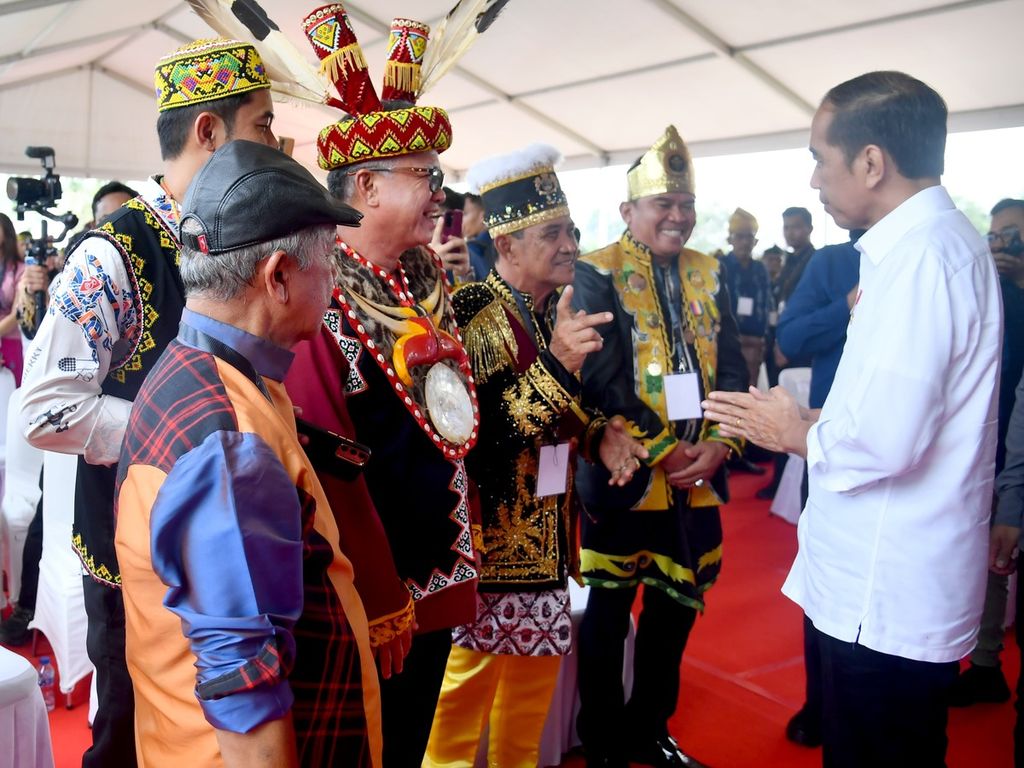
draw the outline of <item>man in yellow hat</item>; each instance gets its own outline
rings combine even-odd
[[[21,424],[29,442],[41,449],[80,455],[74,484],[75,512],[72,543],[88,573],[83,579],[88,626],[88,653],[96,669],[99,705],[92,729],[93,745],[83,757],[83,767],[136,765],[132,686],[125,660],[125,608],[120,590],[121,578],[114,548],[114,492],[116,468],[131,406],[147,373],[176,334],[185,299],[177,264],[179,258],[178,207],[193,177],[217,148],[236,137],[276,146],[271,126],[274,115],[269,82],[257,49],[236,40],[197,40],[162,58],[156,65],[157,128],[164,168],[143,186],[141,195],[129,201],[77,243],[53,292],[49,309],[26,356]]]
[[[584,257],[576,272],[575,303],[589,313],[611,311],[615,320],[601,328],[603,347],[588,357],[582,368],[583,399],[609,416],[621,415],[649,453],[631,482],[621,488],[608,487],[609,473],[602,467],[579,461],[576,484],[587,512],[582,521],[581,572],[591,589],[579,639],[581,710],[578,723],[589,765],[626,766],[626,759],[658,766],[697,766],[701,764],[682,753],[666,727],[677,705],[681,656],[705,593],[719,574],[722,538],[718,505],[728,498],[723,460],[742,445],[719,434],[717,425],[702,418],[701,394],[716,389],[744,391],[749,380],[719,263],[712,257],[684,247],[696,223],[694,177],[689,151],[673,126],[627,171],[628,197],[619,210],[628,227],[619,241]],[[636,639],[632,696],[625,703],[622,682],[623,649],[637,588],[642,582],[645,586]]]

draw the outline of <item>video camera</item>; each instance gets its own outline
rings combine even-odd
[[[31,147],[26,148],[26,156],[40,160],[45,173],[41,178],[21,177],[10,177],[7,183],[7,195],[16,205],[17,220],[22,221],[26,212],[31,211],[43,216],[41,237],[29,239],[26,257],[26,265],[46,266],[48,258],[57,254],[54,244],[63,240],[71,229],[78,224],[78,217],[69,212],[59,214],[52,211],[62,194],[60,176],[54,173],[55,153],[51,147]],[[46,306],[46,291],[37,291],[34,299],[35,311],[33,317],[24,319],[21,325],[27,336],[32,339],[42,319]],[[58,236],[49,236],[47,219],[60,223],[64,227]]]

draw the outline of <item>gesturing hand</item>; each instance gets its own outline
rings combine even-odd
[[[622,486],[631,480],[635,472],[640,466],[640,460],[648,457],[648,451],[629,434],[623,417],[616,416],[609,420],[604,430],[598,450],[601,461],[611,474],[608,484]]]
[[[574,373],[580,370],[587,354],[600,350],[603,344],[603,340],[595,327],[612,321],[613,317],[610,312],[603,312],[588,314],[582,309],[574,313],[571,306],[573,290],[571,285],[564,289],[557,303],[556,322],[549,347],[551,352],[567,371]]]

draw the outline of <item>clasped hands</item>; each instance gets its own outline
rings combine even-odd
[[[794,453],[805,456],[807,430],[815,418],[814,414],[799,406],[793,396],[781,387],[774,387],[766,394],[754,387],[750,387],[748,393],[715,391],[701,404],[706,418],[719,422],[719,433],[727,437],[742,438],[772,451]]]

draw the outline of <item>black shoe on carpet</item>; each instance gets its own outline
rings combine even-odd
[[[805,707],[798,711],[787,724],[785,733],[788,740],[799,745],[811,748],[818,747],[822,744],[821,724],[809,715]]]
[[[9,617],[0,623],[0,644],[12,646],[20,646],[26,644],[32,636],[28,626],[34,615],[34,611],[17,606]]]
[[[640,744],[634,745],[629,754],[629,758],[631,762],[658,768],[709,768],[708,766],[683,752],[676,741],[670,736],[666,736]]]
[[[1010,699],[1011,693],[1000,666],[990,667],[976,665],[972,663],[967,670],[961,673],[948,691],[948,702],[951,707],[965,707],[978,703],[1001,703]]]
[[[773,500],[777,490],[777,486],[773,483],[756,491],[755,496],[758,500]]]

